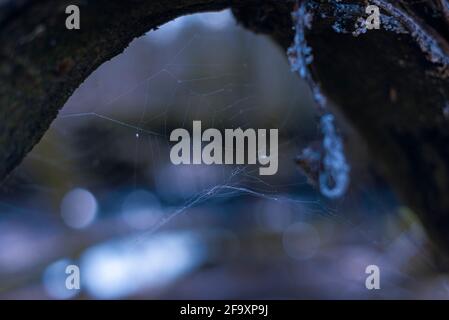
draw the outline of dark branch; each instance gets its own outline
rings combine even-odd
[[[408,205],[418,213],[434,237],[449,248],[449,93],[448,73],[449,5],[447,0],[408,1],[376,0],[370,1],[381,6],[389,30],[369,31],[356,37],[350,32],[336,32],[336,23],[350,31],[364,12],[367,1],[352,1],[310,0],[307,7],[313,15],[313,25],[306,33],[307,44],[313,49],[314,60],[309,69],[314,81],[337,107],[338,112],[358,131],[370,150],[379,168]],[[0,178],[4,178],[24,157],[40,139],[74,90],[100,65],[123,51],[132,39],[181,15],[197,12],[218,10],[231,7],[241,24],[256,32],[268,34],[285,49],[291,44],[293,37],[291,14],[294,5],[292,1],[169,0],[165,1],[122,0],[70,1],[70,4],[78,4],[82,11],[82,29],[76,32],[65,30],[65,9],[67,1],[24,1],[20,7],[11,7],[0,16],[0,115],[2,122],[0,129]]]

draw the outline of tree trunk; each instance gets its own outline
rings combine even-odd
[[[285,49],[292,44],[295,35],[291,13],[301,6],[307,15],[296,19],[306,19],[304,31],[305,43],[299,43],[312,49],[313,62],[306,64],[314,89],[319,88],[338,111],[360,134],[379,168],[408,206],[418,213],[433,238],[449,249],[449,74],[449,2],[445,0],[409,1],[371,0],[382,9],[382,30],[367,30],[360,28],[360,18],[366,19],[367,1],[305,0],[300,1],[250,0],[171,0],[161,1],[137,0],[57,1],[46,0],[36,1],[8,1],[0,15],[0,116],[2,120],[0,128],[0,179],[4,178],[24,157],[41,138],[73,91],[100,65],[123,51],[134,38],[181,15],[198,12],[219,10],[230,7],[241,24],[253,31],[268,34]],[[81,10],[81,30],[73,31],[65,29],[65,7],[70,4],[78,4]]]

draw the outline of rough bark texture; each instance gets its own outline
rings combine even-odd
[[[408,34],[380,31],[370,31],[358,37],[342,33],[328,32],[340,13],[327,5],[323,5],[319,10],[328,12],[326,18],[317,18],[307,36],[308,42],[314,52],[313,75],[320,83],[323,90],[339,108],[345,117],[357,130],[368,145],[374,160],[406,204],[418,214],[432,237],[449,249],[449,95],[448,60],[435,62],[436,57],[431,57],[433,41],[437,41],[442,54],[441,59],[449,59],[448,45],[445,39],[449,39],[449,25],[442,15],[435,17],[430,5],[437,2],[427,1],[429,7],[424,8],[422,0],[419,8],[412,5],[403,10],[396,0],[391,2],[413,21],[413,25],[408,27],[406,22],[401,22]],[[412,37],[414,27],[423,29],[432,39]],[[349,20],[355,21],[363,10],[354,8],[354,12],[348,15]]]
[[[365,16],[366,1],[345,1],[323,0],[302,0],[300,4],[307,2],[307,9],[313,17],[312,26],[306,30],[307,43],[312,48],[314,60],[309,67],[313,78],[350,124],[356,128],[368,146],[377,164],[407,205],[417,212],[433,237],[449,249],[449,88],[448,73],[449,5],[447,0],[402,1],[374,0],[370,2],[380,6],[384,15],[392,24],[392,30],[371,30],[357,37],[349,32],[359,18]],[[67,99],[89,74],[101,64],[123,51],[132,39],[178,16],[196,12],[217,10],[232,7],[235,15],[244,26],[254,31],[269,34],[285,49],[291,44],[294,35],[291,13],[295,5],[294,1],[222,0],[177,0],[157,1],[141,0],[125,1],[119,0],[69,1],[80,6],[82,14],[82,27],[80,31],[65,30],[65,8],[69,3],[65,1],[15,1],[0,13],[0,118],[0,179],[4,178],[23,158],[41,138]]]

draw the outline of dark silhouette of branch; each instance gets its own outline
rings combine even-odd
[[[306,64],[314,84],[323,92],[340,116],[340,121],[346,121],[357,130],[370,151],[376,164],[408,206],[418,213],[435,240],[449,248],[449,70],[449,4],[447,0],[402,1],[384,0],[369,1],[381,7],[383,29],[365,31],[360,24],[368,1],[304,0],[300,1],[248,0],[176,0],[156,1],[136,0],[128,1],[114,0],[80,1],[7,1],[7,8],[0,16],[0,118],[0,178],[4,178],[24,157],[40,139],[74,90],[100,65],[123,51],[132,39],[181,15],[204,11],[212,11],[231,7],[239,22],[248,29],[269,35],[286,50],[292,43],[295,35],[291,14],[298,5],[306,6],[310,26],[303,30],[306,43],[312,50],[313,62]],[[82,14],[82,26],[80,31],[70,31],[65,28],[65,7],[69,4],[79,4]]]

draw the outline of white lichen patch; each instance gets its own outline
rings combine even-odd
[[[288,50],[288,54],[292,70],[298,73],[301,77],[307,81],[311,88],[314,98],[318,105],[321,115],[321,130],[323,137],[319,162],[321,162],[318,180],[320,190],[323,195],[329,198],[333,199],[341,197],[345,194],[348,188],[350,180],[350,167],[345,158],[343,140],[339,135],[335,127],[335,118],[327,109],[327,101],[321,90],[320,86],[313,80],[308,70],[309,66],[313,61],[313,54],[312,49],[307,43],[305,35],[306,30],[312,28],[313,16],[313,12],[309,11],[309,1],[302,1],[293,15],[295,26],[295,36],[293,45]],[[310,153],[306,148],[301,156],[302,160],[310,160],[311,163],[317,163],[316,157],[317,153]],[[309,156],[313,155],[313,159],[303,159]]]

